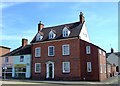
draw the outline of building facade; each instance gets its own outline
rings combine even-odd
[[[44,28],[44,25],[40,22],[38,25],[38,32],[31,42],[32,56],[32,79],[49,80],[49,79],[56,80],[93,80],[100,81],[105,80],[107,76],[106,71],[106,52],[102,49],[95,45],[91,43],[89,37],[85,23],[85,21],[82,11],[80,14],[80,21],[73,23],[67,24]]]
[[[26,39],[22,39],[22,46],[18,47],[20,48],[15,49],[12,51],[2,56],[3,62],[2,64],[5,69],[1,70],[3,71],[3,78],[30,78],[31,76],[31,45],[28,45],[28,40]]]
[[[4,61],[3,61],[1,56],[9,52],[10,52],[10,48],[9,47],[1,46],[0,47],[0,70],[1,68],[0,73],[0,79],[2,76],[2,67],[3,69],[2,61],[4,64]]]
[[[31,55],[27,54],[29,55],[20,55],[14,56],[14,65],[12,70],[13,72],[12,73],[12,77],[15,78],[30,78],[31,76]]]

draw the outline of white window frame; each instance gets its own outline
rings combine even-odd
[[[70,62],[62,62],[62,65],[63,73],[70,73]],[[68,71],[65,70],[65,64],[68,64]]]
[[[91,62],[87,62],[87,72],[92,72],[92,67]]]
[[[102,52],[100,48],[99,50],[99,54],[102,54]]]
[[[70,34],[70,32],[65,26],[62,32],[63,33],[63,37],[68,37]]]
[[[39,41],[43,39],[43,36],[38,33],[36,37],[36,41]]]
[[[20,62],[24,62],[24,56],[20,56]]]
[[[9,62],[9,58],[7,57],[5,57],[5,63],[8,63]]]
[[[55,47],[53,46],[48,46],[48,56],[54,56],[55,54]],[[50,55],[50,48],[53,47],[53,55]]]
[[[100,73],[103,73],[102,68],[102,64],[100,64]]]
[[[66,44],[62,45],[62,55],[70,55],[70,45],[69,44]],[[66,45],[68,48],[69,49],[65,49]],[[64,51],[67,50],[69,51]],[[66,52],[67,52],[67,53],[66,54]]]
[[[104,71],[106,74],[106,64],[104,64]]]
[[[54,39],[56,35],[53,31],[50,31],[49,34],[49,39]]]
[[[91,54],[91,47],[90,46],[86,46],[86,54]]]
[[[41,49],[42,48],[38,47],[36,48],[35,49],[35,57],[40,57],[41,55]],[[37,49],[39,49],[39,55],[37,55]]]
[[[103,52],[103,56],[106,56],[106,54],[107,53]]]
[[[35,63],[35,73],[40,73],[41,71],[41,63]],[[40,65],[40,71],[37,71],[36,69],[36,65]]]

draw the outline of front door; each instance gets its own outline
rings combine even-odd
[[[49,78],[52,79],[52,64],[50,62],[49,67]]]
[[[54,77],[54,62],[48,61],[46,64],[46,79],[53,79]]]

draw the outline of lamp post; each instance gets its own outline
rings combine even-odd
[[[5,67],[7,66],[3,67],[4,71],[4,79],[6,79],[6,71],[7,67]]]

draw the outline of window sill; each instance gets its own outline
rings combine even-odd
[[[61,72],[64,74],[70,74],[70,72]]]
[[[48,55],[48,57],[54,57],[56,55]]]
[[[67,54],[63,55],[61,56],[70,56],[70,54],[66,55]]]
[[[39,55],[38,57],[34,57],[36,58],[40,58]]]
[[[35,74],[40,74],[40,72],[35,72]]]

